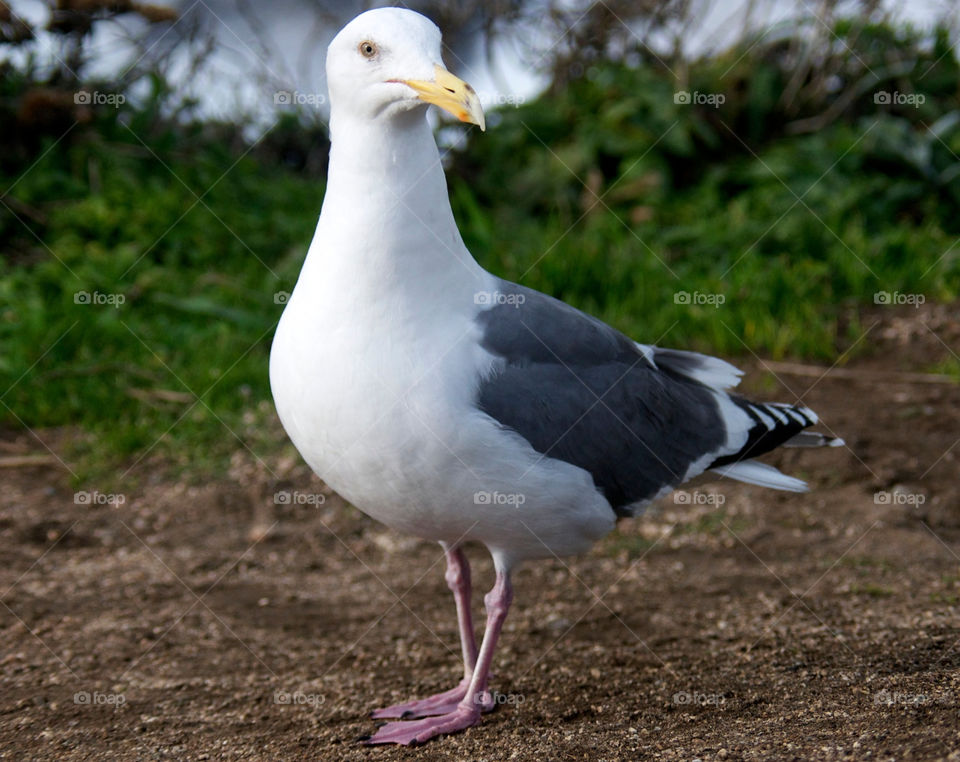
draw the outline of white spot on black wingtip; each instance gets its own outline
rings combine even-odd
[[[786,407],[781,410],[787,417],[791,423],[798,423],[802,425],[809,425],[806,419],[798,409]]]

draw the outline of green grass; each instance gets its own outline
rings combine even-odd
[[[248,434],[242,415],[269,401],[266,361],[273,328],[283,309],[273,295],[291,290],[314,225],[323,190],[317,183],[246,158],[239,161],[225,149],[163,155],[163,162],[125,146],[86,144],[49,152],[11,191],[21,203],[44,209],[45,225],[23,219],[42,239],[42,245],[9,214],[3,221],[20,250],[8,249],[0,283],[0,341],[5,349],[0,356],[0,419],[13,426],[47,427],[75,425],[90,435],[74,437],[66,456],[81,481],[111,473],[123,462],[153,454],[200,474],[222,467],[230,452],[243,445],[229,432]],[[76,303],[80,292],[98,294],[119,304]]]

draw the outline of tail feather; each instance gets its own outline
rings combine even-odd
[[[815,413],[805,406],[780,403],[755,403],[738,396],[730,395],[729,401],[747,415],[753,424],[748,431],[747,440],[739,451],[717,458],[708,468],[713,469],[721,466],[744,461],[775,449],[801,434],[804,429],[817,423],[818,419]]]
[[[795,492],[806,492],[809,488],[804,481],[784,474],[774,467],[757,461],[748,460],[717,467],[711,469],[714,473],[746,483],[781,490]]]
[[[751,459],[781,446],[793,447],[840,446],[844,444],[842,439],[814,432],[802,431],[818,422],[816,414],[806,406],[781,403],[755,403],[734,395],[729,395],[729,401],[747,415],[752,423],[745,443],[737,452],[717,458],[707,467],[711,472],[746,483],[787,491],[802,492],[807,490],[806,482],[786,475],[775,468]]]
[[[840,447],[845,445],[845,441],[841,438],[822,434],[818,432],[808,432],[804,431],[794,436],[783,443],[782,447],[805,447],[803,448],[824,446],[833,447]]]
[[[818,423],[818,417],[814,411],[801,404],[754,402],[728,391],[738,384],[742,372],[725,361],[700,354],[637,344],[650,362],[663,372],[707,386],[716,392],[731,441],[704,469],[703,460],[688,473],[695,483],[707,476],[707,472],[763,487],[795,492],[805,492],[808,488],[804,481],[784,474],[771,466],[752,459],[780,447],[839,447],[845,444],[841,438],[803,430]]]

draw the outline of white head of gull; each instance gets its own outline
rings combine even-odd
[[[375,711],[374,718],[402,718],[381,728],[366,742],[412,744],[470,727],[495,705],[487,686],[493,652],[512,598],[510,572],[520,561],[582,553],[624,517],[705,472],[778,489],[802,491],[804,483],[751,459],[780,445],[839,445],[842,441],[803,431],[818,419],[802,405],[754,403],[730,393],[741,373],[721,359],[637,343],[607,325],[555,299],[485,272],[465,247],[453,217],[438,149],[425,113],[430,103],[484,129],[483,113],[474,90],[442,67],[440,31],[427,18],[405,9],[385,8],[362,13],[338,33],[328,50],[331,148],[327,188],[317,229],[297,283],[283,313],[271,351],[270,378],[278,414],[290,438],[311,468],[347,501],[388,526],[442,544],[448,564],[446,579],[454,595],[462,646],[464,679],[448,692]],[[497,580],[485,600],[488,621],[478,650],[471,617],[469,567],[461,546],[469,540],[486,545],[493,558]]]

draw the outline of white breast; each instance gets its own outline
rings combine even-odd
[[[445,318],[437,321],[431,312],[399,304],[386,295],[378,301],[346,298],[326,281],[295,290],[282,316],[271,351],[270,377],[277,410],[286,431],[311,468],[337,492],[361,510],[391,527],[428,539],[452,542],[473,538],[515,559],[581,552],[613,527],[614,514],[583,469],[537,454],[519,435],[506,431],[475,407],[477,381],[492,370],[496,359],[480,347],[472,293],[461,294],[456,305],[449,304],[454,289],[436,297]]]

